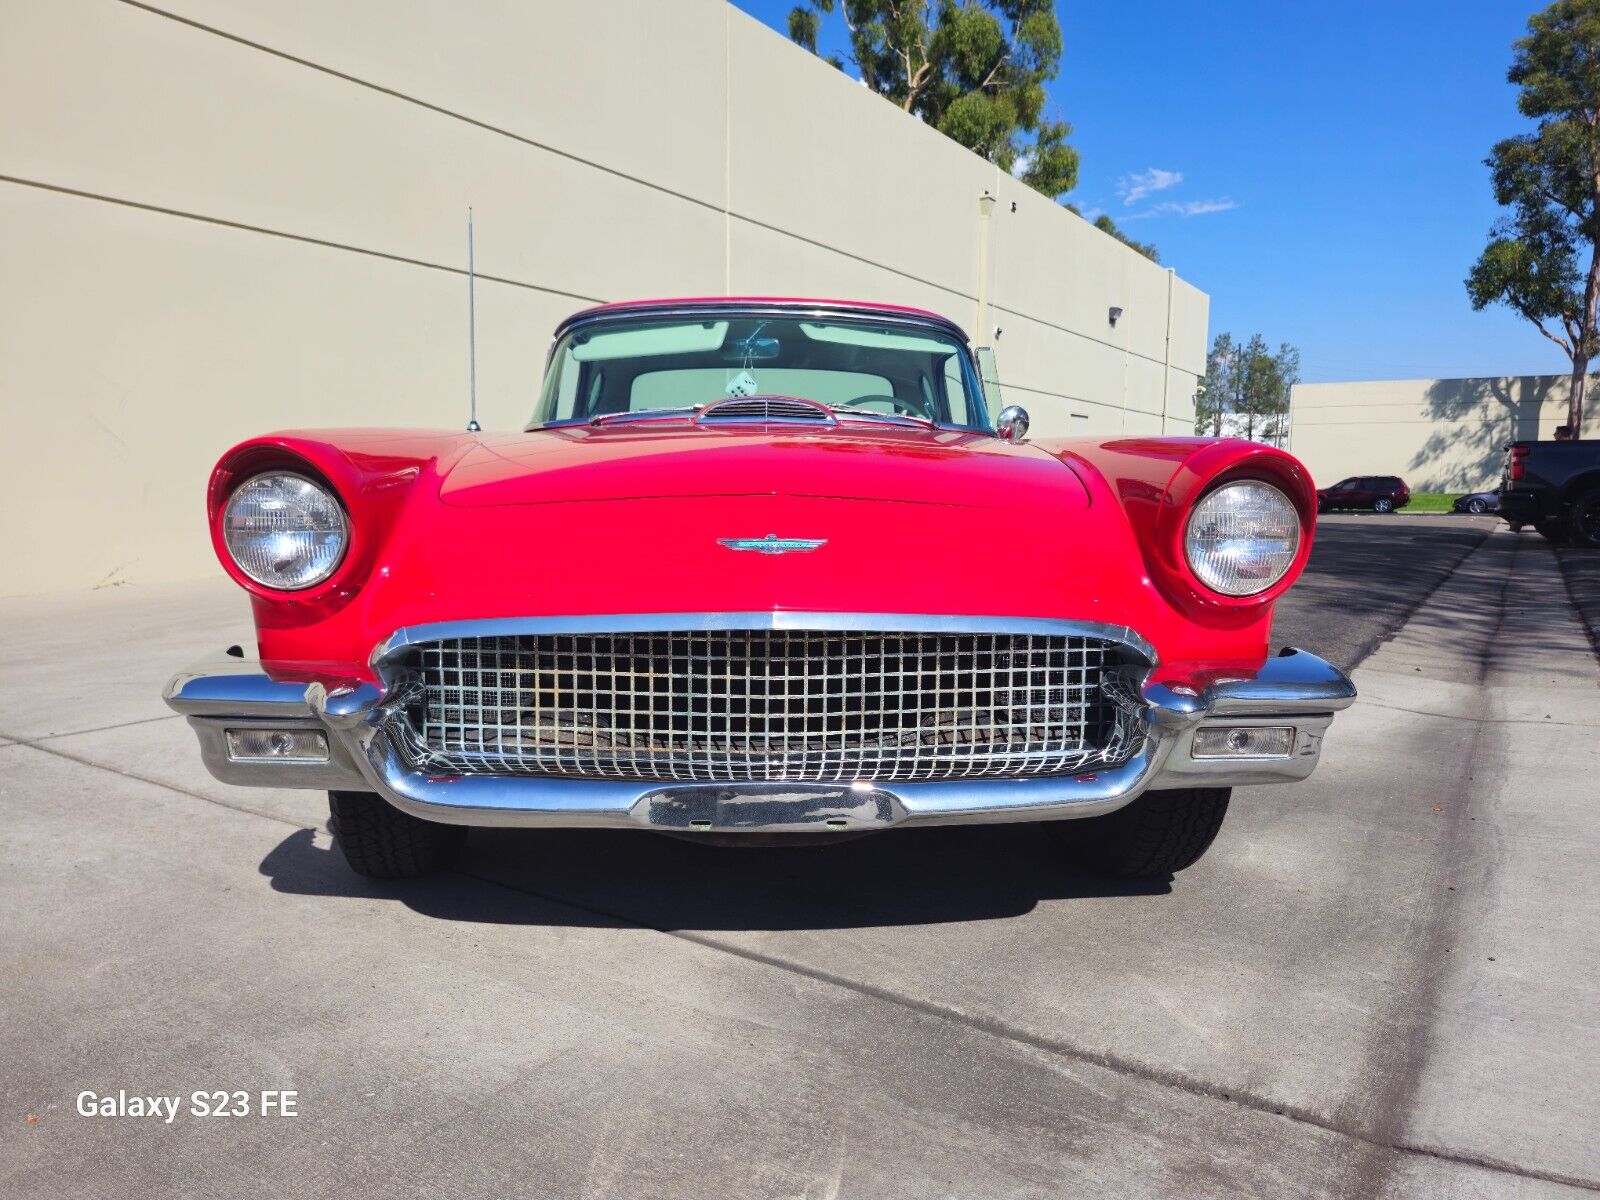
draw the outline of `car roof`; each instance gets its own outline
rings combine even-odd
[[[932,311],[903,305],[851,300],[789,297],[717,296],[628,300],[597,305],[572,314],[560,323],[555,330],[556,338],[576,324],[618,316],[674,312],[766,311],[816,315],[882,317],[938,326],[967,344],[969,340],[964,330],[952,320]]]

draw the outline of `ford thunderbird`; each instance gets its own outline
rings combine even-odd
[[[354,871],[403,878],[449,866],[471,826],[645,829],[726,843],[814,841],[918,825],[1035,821],[1069,859],[1112,876],[1164,877],[1197,861],[1220,830],[1233,786],[1298,781],[1314,770],[1329,722],[1355,695],[1344,673],[1302,649],[1268,655],[1272,607],[1306,565],[1319,500],[1304,466],[1279,449],[1242,440],[1128,435],[1030,439],[1026,412],[1003,407],[960,328],[935,313],[851,302],[719,299],[612,304],[575,314],[556,330],[535,412],[521,433],[364,429],[276,432],[228,449],[209,478],[210,535],[223,568],[251,597],[258,640],[175,676],[165,698],[193,726],[208,770],[230,784],[327,790],[335,838]]]

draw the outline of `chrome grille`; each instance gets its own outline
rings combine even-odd
[[[792,421],[797,420],[832,423],[835,419],[828,409],[817,402],[796,398],[759,396],[746,398],[732,398],[719,401],[705,408],[696,419],[701,423],[724,421],[736,422],[776,420]]]
[[[1075,773],[1126,758],[1134,750],[1135,722],[1101,677],[1121,662],[1118,643],[1087,637],[1024,634],[717,630],[492,637],[428,642],[414,650],[407,752],[416,768],[452,774],[543,775],[677,781],[888,781]]]

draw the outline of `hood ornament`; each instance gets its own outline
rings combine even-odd
[[[826,539],[779,538],[774,532],[760,538],[727,538],[717,539],[720,545],[736,551],[749,551],[767,555],[777,555],[794,552],[810,552],[826,544]]]

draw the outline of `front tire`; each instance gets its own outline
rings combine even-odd
[[[1373,502],[1373,511],[1380,514],[1390,513],[1393,508],[1393,502],[1386,498],[1379,498]]]
[[[464,826],[444,825],[426,821],[398,810],[373,793],[345,791],[329,791],[330,828],[350,868],[358,874],[372,879],[407,879],[429,875],[448,868],[457,860],[468,831]]]
[[[1487,507],[1484,501],[1478,500],[1472,500],[1467,505],[1467,511],[1473,514],[1482,514],[1487,511]]]
[[[1125,879],[1163,879],[1192,865],[1204,855],[1222,826],[1231,796],[1231,788],[1192,788],[1146,792],[1119,810],[1101,817],[1045,822],[1045,830],[1069,857],[1096,874]]]

